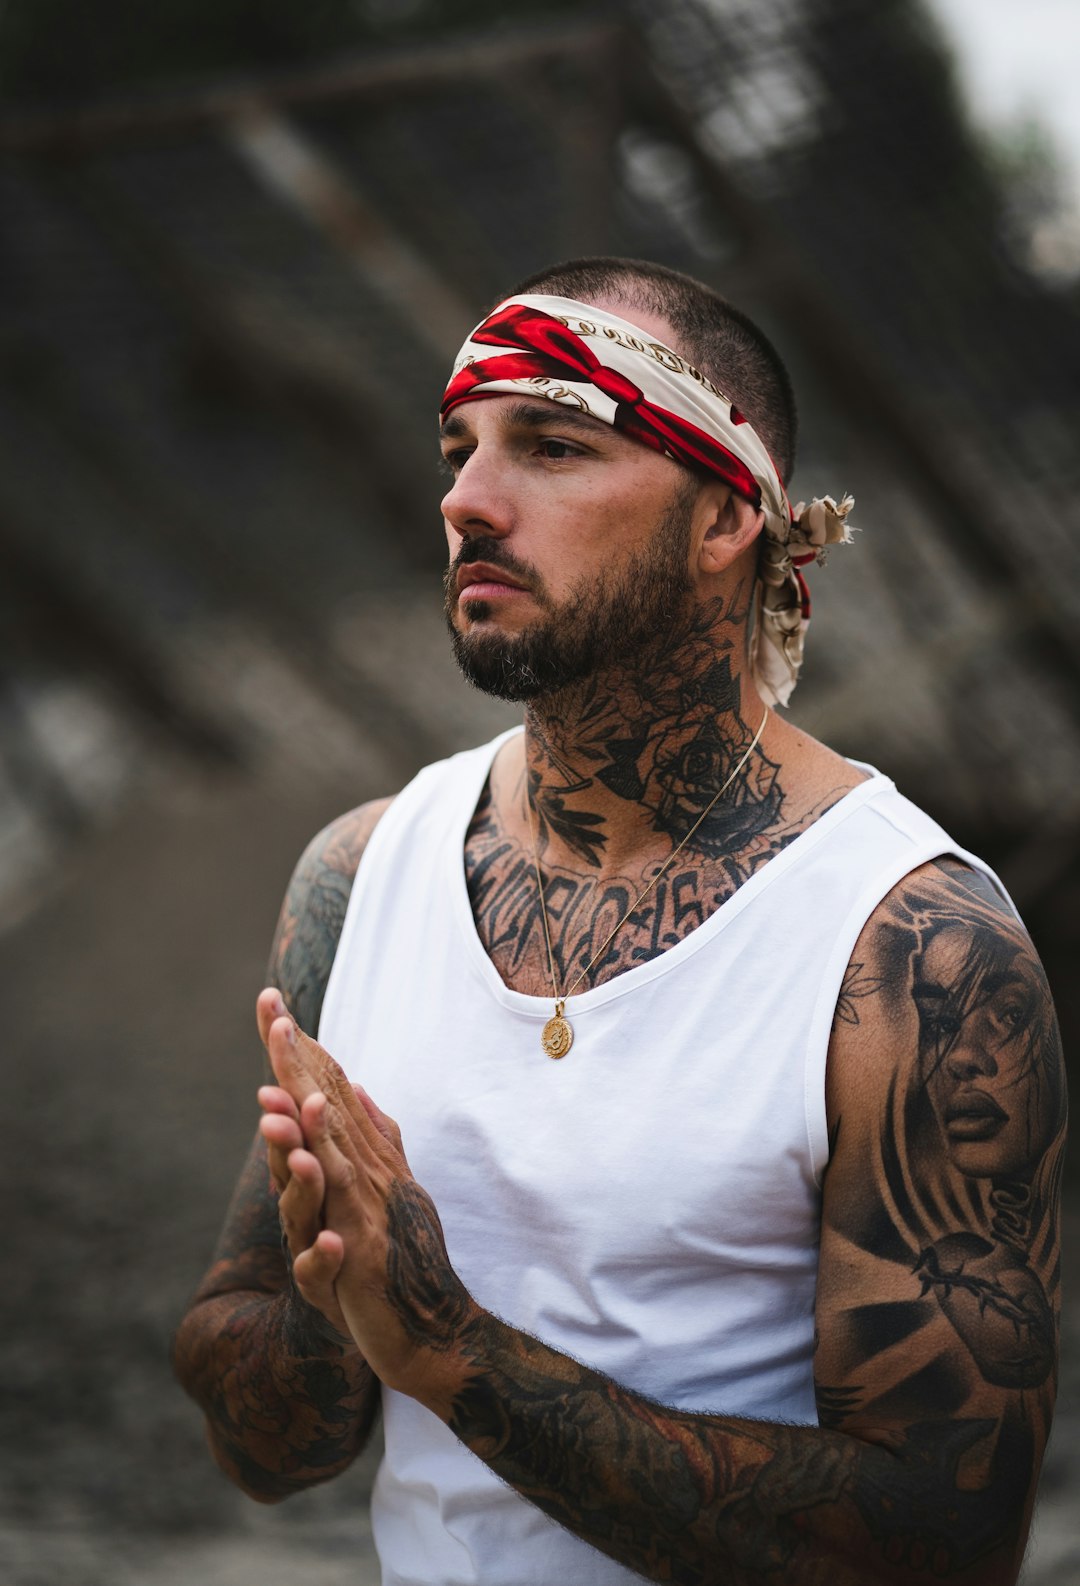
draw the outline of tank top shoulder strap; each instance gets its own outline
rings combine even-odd
[[[937,858],[953,857],[986,877],[1013,913],[1019,918],[1019,912],[1002,881],[989,865],[977,855],[958,844],[936,820],[902,794],[890,779],[880,776],[880,785],[875,790],[872,806],[876,813],[905,837],[910,845],[908,871]],[[908,873],[902,869],[882,894],[881,898]]]

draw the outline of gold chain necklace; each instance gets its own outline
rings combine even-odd
[[[705,809],[646,886],[637,896],[606,938],[597,952],[572,983],[560,995],[555,969],[551,938],[537,847],[536,824],[532,819],[532,805],[528,798],[529,826],[555,1005],[554,1015],[545,1023],[541,1036],[542,1050],[553,1059],[561,1059],[569,1052],[574,1039],[572,1026],[564,1014],[566,1001],[599,960],[618,932],[659,881],[745,766],[761,738],[769,713],[768,706],[749,746],[734,769]]]

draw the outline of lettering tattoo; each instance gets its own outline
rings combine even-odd
[[[253,1497],[272,1501],[337,1474],[353,1460],[366,1441],[378,1409],[378,1386],[365,1362],[319,1313],[307,1305],[293,1285],[262,1139],[257,1136],[241,1174],[210,1266],[174,1339],[173,1362],[178,1379],[206,1413],[211,1446],[221,1467]],[[314,840],[301,859],[287,891],[272,950],[269,975],[303,1029],[315,1030],[354,875],[367,840],[386,804],[366,806],[341,819]]]
[[[738,854],[717,863],[685,850],[638,906],[592,968],[584,984],[593,985],[668,951],[720,907],[742,884],[842,795],[837,789],[799,819],[774,825]],[[473,913],[484,947],[507,983],[529,990],[521,975],[527,965],[541,965],[538,990],[545,993],[549,984],[542,914],[531,847],[504,834],[489,792],[485,790],[471,824],[466,844],[466,877]],[[541,874],[559,984],[571,982],[595,957],[605,940],[659,867],[653,864],[633,874],[603,879],[559,864],[541,862]],[[599,829],[581,828],[596,837],[604,835]],[[744,777],[754,776],[753,757]]]
[[[592,1545],[652,1579],[692,1582],[826,1581],[839,1586],[945,1579],[969,1586],[1001,1586],[1016,1581],[1034,1484],[1054,1400],[1059,1278],[1058,1198],[1065,1105],[1061,1050],[1043,971],[1023,929],[985,878],[948,859],[911,874],[885,901],[862,935],[841,993],[859,1017],[837,1016],[830,1065],[843,1115],[831,1117],[834,1158],[826,1176],[815,1363],[821,1425],[809,1429],[695,1414],[659,1406],[484,1313],[469,1313],[456,1335],[464,1372],[449,1422],[457,1435],[531,1502]]]

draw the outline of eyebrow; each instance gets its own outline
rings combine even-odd
[[[987,974],[979,983],[980,1000],[987,1000],[1000,992],[1015,989],[1030,990],[1029,982],[1023,974],[1013,968],[1004,971]],[[911,987],[912,997],[918,999],[945,999],[955,996],[955,986],[916,978]]]
[[[502,421],[505,428],[540,429],[555,425],[561,428],[576,429],[579,433],[611,434],[613,426],[566,404],[549,401],[520,401],[505,410]],[[456,439],[469,434],[469,425],[456,409],[440,425],[440,437]]]

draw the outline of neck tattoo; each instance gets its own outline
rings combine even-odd
[[[541,1036],[541,1048],[551,1059],[561,1059],[569,1052],[574,1040],[573,1028],[564,1013],[566,1001],[586,977],[607,949],[621,928],[648,895],[745,767],[761,738],[769,713],[767,708],[749,746],[735,767],[690,829],[625,912],[592,958],[572,982],[560,994],[555,968],[550,929],[537,847],[536,822],[531,802],[527,800],[530,834],[555,1006],[554,1015],[545,1023]]]

